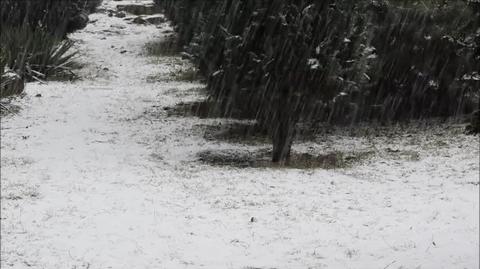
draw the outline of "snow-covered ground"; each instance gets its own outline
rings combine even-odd
[[[256,268],[479,268],[479,137],[466,136],[453,129],[435,128],[412,134],[404,132],[394,136],[362,137],[335,135],[315,143],[296,144],[299,151],[374,151],[372,158],[351,167],[333,170],[312,169],[246,168],[211,166],[197,162],[197,153],[207,149],[237,149],[257,147],[206,140],[196,126],[213,122],[191,117],[168,117],[164,107],[201,98],[202,94],[195,89],[203,85],[165,80],[183,61],[169,57],[155,59],[142,54],[144,43],[161,38],[164,30],[152,25],[135,25],[105,14],[93,14],[89,27],[71,37],[77,41],[85,67],[78,72],[84,79],[74,82],[52,82],[43,85],[34,83],[28,85],[25,97],[16,99],[13,103],[22,107],[19,112],[1,119],[1,268],[126,268],[233,268],[237,269]],[[106,1],[104,8],[111,8],[120,2]],[[160,82],[147,81],[156,76]]]

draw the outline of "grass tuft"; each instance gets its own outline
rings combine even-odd
[[[193,82],[198,80],[202,78],[201,77],[197,68],[191,67],[190,68],[179,70],[181,71],[176,72],[172,72],[171,74],[174,79],[174,80],[178,81],[189,82]]]
[[[161,57],[165,57],[179,55],[180,51],[177,44],[176,38],[172,37],[166,37],[165,39],[152,41],[145,44],[144,50],[145,50],[147,56]]]
[[[33,81],[44,81],[52,77],[60,77],[73,76],[71,69],[75,57],[78,53],[73,51],[74,42],[70,40],[59,38],[47,32],[40,28],[32,29],[26,25],[19,27],[2,27],[0,31],[0,75],[4,76],[8,72],[15,72],[22,80]],[[9,86],[7,80],[1,89],[2,97],[18,92],[5,90]]]

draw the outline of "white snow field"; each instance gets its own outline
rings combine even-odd
[[[479,143],[478,137],[464,135],[456,128],[437,127],[412,134],[401,132],[396,136],[361,137],[334,135],[315,144],[310,142],[296,143],[295,150],[316,152],[373,150],[376,154],[363,162],[340,169],[239,168],[207,165],[197,160],[197,153],[209,149],[253,149],[268,146],[234,144],[207,140],[196,126],[225,121],[190,117],[169,116],[162,108],[204,97],[197,89],[204,85],[167,79],[176,69],[189,67],[187,63],[175,57],[147,57],[143,52],[144,43],[161,38],[171,26],[138,25],[101,13],[91,15],[92,23],[85,29],[71,36],[77,43],[82,56],[78,60],[86,65],[78,73],[83,79],[73,82],[29,83],[25,95],[12,101],[20,110],[1,119],[1,268],[89,269],[176,268],[240,269],[362,268],[475,269],[479,267]],[[122,1],[105,1],[103,9],[112,9]]]

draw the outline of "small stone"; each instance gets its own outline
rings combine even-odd
[[[480,110],[477,110],[472,113],[469,120],[469,124],[466,129],[467,134],[472,134],[470,135],[479,134],[480,132]]]
[[[88,13],[86,11],[82,11],[70,18],[69,19],[67,25],[67,32],[69,33],[82,29],[86,27],[89,21]]]
[[[253,223],[257,222],[257,219],[255,217],[251,217],[250,222]]]
[[[166,18],[163,16],[155,15],[153,16],[148,16],[144,18],[145,21],[151,24],[155,24],[156,25],[161,24],[166,22]]]
[[[127,50],[124,50],[120,51],[121,54],[123,54],[127,52]]]
[[[12,71],[8,71],[3,74],[2,73],[0,78],[2,82],[1,84],[2,84],[0,88],[0,97],[4,97],[16,94],[18,94],[22,93],[25,87],[25,83],[22,77],[18,74]]]
[[[35,97],[42,97],[42,95],[40,94],[36,94]]]
[[[119,13],[118,11],[115,15],[115,17],[120,18],[125,18],[126,17],[126,13],[121,11]]]
[[[145,19],[139,16],[135,18],[134,18],[132,22],[136,24],[146,24],[147,22]]]
[[[162,11],[161,8],[153,4],[135,4],[131,4],[117,5],[117,10],[122,11],[133,14],[134,15],[151,15],[159,13]]]

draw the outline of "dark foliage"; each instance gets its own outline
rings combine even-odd
[[[70,66],[75,53],[71,51],[74,43],[65,38],[66,34],[85,27],[88,22],[88,12],[93,11],[100,4],[102,0],[1,0],[0,5],[0,75],[2,80],[0,84],[0,98],[22,92],[25,80],[43,80],[55,75],[71,73]]]
[[[272,134],[273,142],[273,161],[287,161],[297,122],[302,121],[317,121],[341,124],[375,120],[385,123],[394,121],[435,117],[448,117],[471,112],[478,106],[480,58],[480,24],[479,3],[472,1],[421,1],[373,1],[335,0],[319,1],[269,0],[265,1],[245,0],[190,1],[186,0],[156,0],[176,24],[180,42],[198,65],[202,73],[209,78],[210,97],[218,104],[215,109],[228,116],[236,110],[246,111]]]
[[[63,37],[65,34],[85,27],[88,20],[88,13],[94,11],[97,6],[103,1],[101,0],[2,0],[0,3],[0,27],[5,28],[17,27],[25,25],[29,25],[33,29],[41,28],[53,34]]]

